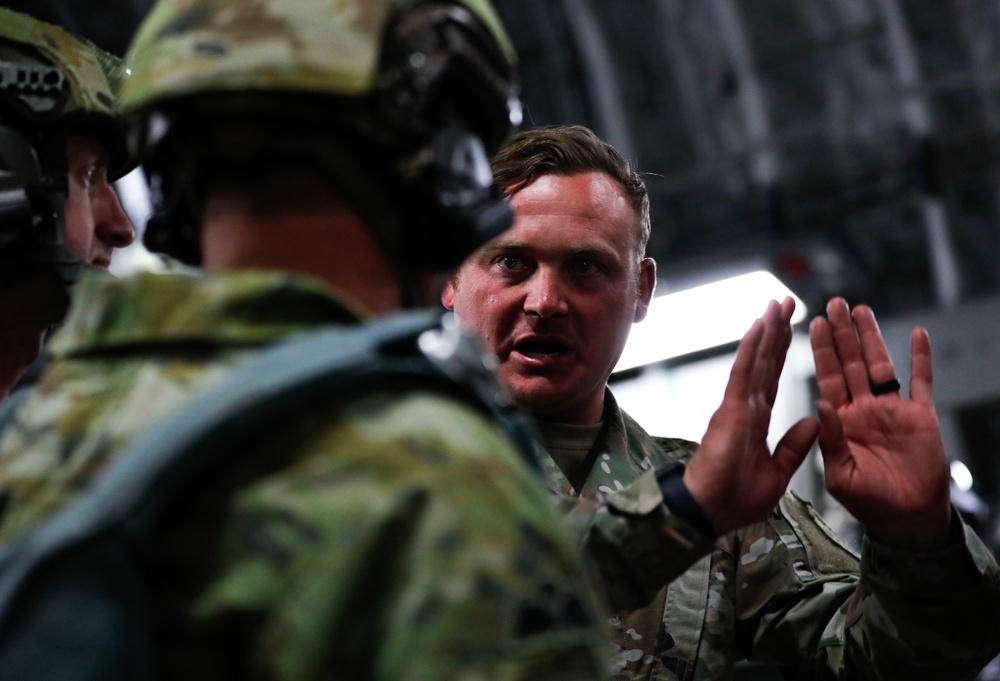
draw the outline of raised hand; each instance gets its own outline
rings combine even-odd
[[[792,475],[804,459],[817,435],[819,424],[815,419],[805,418],[796,423],[783,437],[772,454],[767,443],[768,428],[780,376],[792,335],[790,320],[795,307],[793,299],[787,297],[780,305],[772,300],[763,317],[755,321],[740,343],[721,406],[713,415],[701,445],[685,470],[683,482],[721,534],[764,518],[774,507],[784,492]]]
[[[886,543],[915,550],[933,550],[947,544],[950,522],[949,469],[936,413],[932,401],[932,370],[929,338],[925,329],[915,328],[911,334],[911,376],[908,400],[889,384],[896,374],[871,308],[857,305],[852,312],[843,298],[835,298],[827,305],[827,319],[817,318],[809,325],[820,395],[818,410],[821,424],[819,442],[824,460],[827,490],[868,530]]]

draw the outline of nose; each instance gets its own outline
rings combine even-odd
[[[99,211],[95,218],[95,233],[102,242],[110,248],[122,248],[132,243],[135,237],[132,223],[125,211],[117,195],[109,183],[105,183],[103,188]]]
[[[568,313],[568,304],[563,285],[557,274],[546,269],[539,269],[526,283],[527,289],[523,305],[525,314],[546,318],[562,316]]]

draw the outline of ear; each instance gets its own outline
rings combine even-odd
[[[639,283],[639,294],[634,317],[634,322],[640,322],[646,317],[656,284],[656,262],[651,258],[645,258],[640,262]]]
[[[455,293],[454,282],[454,277],[451,277],[445,285],[441,294],[441,301],[445,308],[454,311],[454,297]]]

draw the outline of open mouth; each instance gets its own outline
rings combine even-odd
[[[543,359],[557,357],[569,352],[570,350],[569,346],[563,343],[556,341],[534,340],[524,340],[516,345],[514,349],[518,352],[526,357],[534,359]]]

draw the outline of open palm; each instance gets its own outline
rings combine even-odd
[[[826,318],[813,319],[810,330],[821,400],[818,407],[821,426],[819,442],[825,465],[827,490],[869,531],[886,542],[913,549],[933,549],[946,544],[950,521],[949,472],[940,429],[931,397],[932,377],[930,346],[926,331],[917,327],[911,335],[911,379],[909,399],[904,399],[896,389],[877,395],[872,386],[894,379],[895,372],[871,309],[861,305],[851,311],[844,300],[839,298],[829,302]]]
[[[772,301],[762,318],[758,319],[744,337],[737,352],[722,404],[712,417],[701,445],[689,464],[684,477],[685,484],[721,534],[759,520],[771,512],[784,492],[792,475],[801,463],[815,440],[819,426],[815,419],[802,419],[785,434],[772,453],[767,443],[768,430],[780,376],[791,338],[790,318],[794,309],[794,301],[789,297],[782,304]]]

